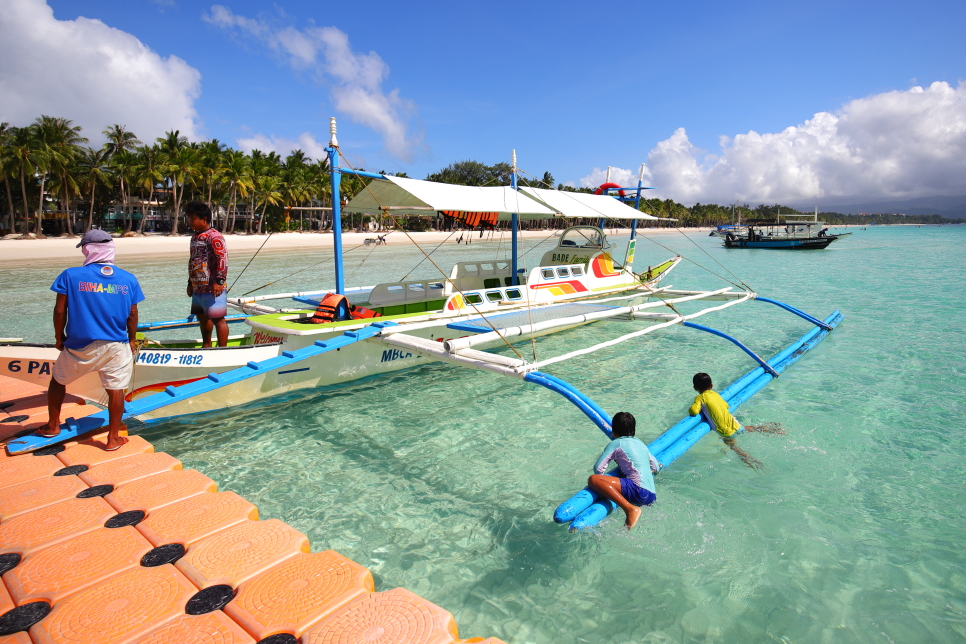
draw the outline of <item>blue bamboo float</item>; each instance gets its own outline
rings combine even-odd
[[[700,416],[686,417],[665,432],[648,446],[650,452],[659,461],[662,471],[712,429]],[[559,505],[554,514],[554,521],[558,523],[570,523],[570,530],[574,531],[596,525],[618,506],[614,502],[601,497],[589,487],[585,488]],[[841,322],[844,316],[837,310],[823,321],[814,320],[817,326],[766,362],[778,375],[822,340],[834,328]],[[757,367],[744,375],[720,393],[733,411],[776,377],[761,367]],[[619,476],[619,469],[608,473],[609,476]]]

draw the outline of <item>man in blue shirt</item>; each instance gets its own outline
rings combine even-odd
[[[138,314],[137,305],[144,297],[137,279],[131,274],[113,265],[115,249],[112,237],[103,230],[91,230],[85,234],[78,245],[86,256],[84,266],[67,269],[58,276],[51,288],[57,295],[53,317],[57,347],[61,353],[54,365],[48,392],[48,425],[37,432],[46,437],[56,436],[60,431],[60,414],[67,386],[84,375],[96,371],[108,395],[109,407],[109,433],[106,449],[113,452],[129,440],[119,433],[127,428],[121,423],[124,407],[124,395],[132,377]]]

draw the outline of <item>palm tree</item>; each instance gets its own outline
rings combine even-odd
[[[9,224],[8,231],[13,232],[15,228],[15,216],[13,202],[13,197],[9,182],[10,177],[14,175],[15,163],[11,151],[11,147],[13,128],[12,129],[7,121],[0,123],[0,173],[3,177],[7,195],[7,199],[9,211]]]
[[[97,150],[87,147],[78,164],[81,172],[82,182],[86,189],[89,189],[90,198],[89,215],[87,226],[88,231],[92,228],[96,191],[98,184],[109,185],[108,153],[105,149]]]
[[[70,176],[74,161],[81,152],[81,146],[89,140],[81,135],[81,126],[74,126],[71,120],[43,115],[35,121],[35,129],[41,144],[47,154],[47,170],[41,174],[40,204],[38,210],[38,216],[42,218],[44,195],[44,186],[48,172],[59,180],[63,193],[68,233],[73,234],[69,213],[69,204],[72,188],[76,188],[76,181]]]
[[[200,156],[198,168],[202,189],[207,188],[207,204],[214,214],[213,195],[215,187],[221,178],[221,174],[223,167],[223,157],[225,146],[215,138],[199,145]],[[217,226],[217,222],[213,221],[212,225]]]
[[[229,217],[223,232],[233,232],[235,220],[237,213],[237,197],[239,193],[243,196],[247,196],[247,189],[252,186],[250,165],[246,156],[242,151],[229,150],[225,155],[223,171],[223,176],[229,183],[229,207],[228,211]]]
[[[130,211],[129,203],[130,197],[128,188],[137,164],[137,156],[130,151],[122,149],[111,153],[109,145],[105,145],[104,150],[108,155],[108,162],[119,185],[124,222],[125,232],[129,232],[133,224],[133,215]]]
[[[108,158],[111,159],[118,153],[126,151],[131,152],[135,150],[141,143],[133,132],[127,130],[125,125],[114,124],[101,132],[108,139],[104,146],[108,154]]]
[[[162,154],[157,146],[142,146],[137,149],[137,162],[134,169],[134,182],[142,189],[146,189],[150,192],[147,201],[142,200],[142,215],[138,230],[138,234],[143,234],[144,225],[147,218],[147,209],[154,197],[155,187],[164,180]]]
[[[282,197],[282,193],[280,189],[282,185],[281,179],[275,176],[267,175],[259,178],[257,195],[262,205],[262,211],[259,220],[257,233],[261,235],[266,210],[268,205],[278,205]]]
[[[180,212],[181,193],[179,191],[179,181],[183,180],[184,174],[188,167],[189,155],[182,154],[187,150],[187,138],[180,135],[180,130],[167,131],[164,137],[157,138],[157,142],[160,146],[161,151],[165,158],[165,175],[168,177],[172,193],[172,205],[173,209],[172,226],[170,235],[178,236],[178,224]]]
[[[30,215],[26,186],[26,177],[32,177],[46,165],[46,156],[38,144],[34,126],[12,128],[9,151],[12,164],[20,176],[22,214],[26,225],[24,232],[28,232]],[[40,220],[38,219],[37,236],[42,236],[40,229]]]

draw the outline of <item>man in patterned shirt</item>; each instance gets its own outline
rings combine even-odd
[[[211,226],[211,211],[206,203],[195,201],[186,203],[185,210],[189,226],[194,232],[190,243],[189,276],[186,294],[192,298],[191,314],[197,316],[203,339],[203,347],[212,347],[212,330],[216,330],[219,347],[227,347],[228,327],[225,317],[227,310],[227,290],[225,285],[227,277],[227,252],[224,238],[219,231]]]

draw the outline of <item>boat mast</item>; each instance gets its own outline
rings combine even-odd
[[[646,164],[642,163],[640,168],[638,185],[637,190],[635,204],[635,210],[639,211],[642,190],[643,188],[643,180]],[[637,219],[632,220],[630,238],[633,241],[636,237],[636,233]]]
[[[512,258],[511,263],[512,278],[511,282],[513,286],[518,286],[518,213],[511,213],[511,254]],[[512,152],[511,186],[514,190],[518,190],[517,179],[517,159],[515,149]]]
[[[332,200],[332,220],[334,245],[335,283],[336,293],[341,294],[345,293],[342,250],[341,203],[340,187],[341,173],[338,163],[339,146],[336,134],[336,117],[330,117],[330,138],[329,145],[326,149],[329,159]]]
[[[605,184],[610,183],[611,177],[611,173],[612,167],[608,165],[605,178]],[[599,221],[598,227],[603,231],[605,223],[605,218],[601,217]],[[603,191],[604,195],[609,195],[609,189]]]

